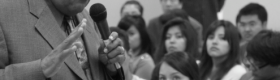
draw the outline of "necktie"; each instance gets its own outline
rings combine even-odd
[[[76,42],[80,43],[83,45],[79,48],[77,49],[79,50],[75,51],[74,55],[75,54],[77,58],[79,63],[83,69],[88,79],[88,80],[92,80],[90,76],[88,61],[87,56],[84,45],[82,38],[78,38]],[[75,24],[73,17],[70,17],[66,16],[65,18],[66,22],[66,26],[65,29],[67,34],[70,35],[71,31],[72,31],[74,30],[76,25]]]
[[[79,38],[79,40],[78,38],[76,42],[77,42],[82,44],[81,48],[80,46],[77,51],[76,50],[74,54],[76,55],[79,62],[84,70],[88,68],[87,60],[87,56],[84,46],[83,42],[81,38]],[[68,34],[72,33],[70,32],[73,31],[75,27],[75,25],[73,21],[73,18],[71,17],[66,17],[67,22],[69,26],[69,27],[65,29],[69,29],[67,30]]]

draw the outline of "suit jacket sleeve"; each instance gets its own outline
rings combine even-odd
[[[152,19],[149,23],[147,28],[146,28],[148,33],[153,46],[157,47],[155,46],[157,46],[159,42],[156,42],[160,40],[158,38],[161,36],[157,34],[160,32],[158,32],[159,30],[158,31],[159,24],[158,26],[159,23],[158,18],[156,18]],[[155,54],[153,53],[152,53],[150,54]],[[152,57],[154,57],[153,55]]]
[[[218,12],[220,12],[224,5],[225,1],[226,0],[218,0]]]
[[[38,60],[30,62],[14,64],[10,64],[9,57],[9,53],[5,39],[5,34],[4,36],[3,31],[0,23],[0,80],[42,80],[46,79],[44,75],[40,65],[41,61],[42,60]]]

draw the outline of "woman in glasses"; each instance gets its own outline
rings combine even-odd
[[[242,75],[246,73],[246,69],[242,66],[239,64],[238,60],[239,38],[239,33],[237,29],[233,24],[228,21],[221,20],[215,22],[211,24],[206,33],[206,35],[202,52],[202,55],[200,67],[201,73],[200,77],[204,80],[239,80]]]
[[[251,63],[253,74],[254,77],[253,78],[245,79],[240,79],[243,80],[280,80],[280,67],[279,69],[280,61],[279,62],[280,54],[280,33],[267,30],[263,30],[265,31],[262,31],[258,34],[248,43],[247,50],[247,58],[250,63]]]

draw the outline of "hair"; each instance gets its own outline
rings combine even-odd
[[[189,16],[187,12],[185,10],[179,9],[173,9],[175,10],[171,10],[170,12],[167,12],[160,16],[159,19],[162,25],[163,24],[164,24],[168,22],[168,21],[173,19],[174,18],[178,17],[182,18],[186,20],[189,20]]]
[[[261,62],[267,63],[269,65],[274,66],[278,66],[280,63],[279,59],[280,55],[280,34],[279,32],[275,32],[268,30],[264,30],[259,33],[248,43],[247,48],[247,56],[251,57],[254,60]]]
[[[158,63],[167,52],[167,49],[165,47],[165,43],[167,31],[168,31],[170,27],[178,26],[179,27],[181,31],[183,36],[187,39],[186,42],[186,47],[185,52],[190,53],[191,56],[196,57],[196,56],[198,53],[198,42],[197,33],[196,31],[190,23],[190,22],[181,18],[177,17],[178,18],[175,18],[170,21],[166,24],[165,24],[162,35],[161,34],[160,44],[158,45],[158,49],[157,49],[155,54],[154,55],[154,59],[155,63]]]
[[[257,3],[249,3],[249,4],[242,8],[239,12],[236,19],[237,24],[239,22],[241,17],[243,16],[250,15],[257,15],[260,20],[262,23],[267,22],[268,15],[266,9],[261,5]]]
[[[147,52],[147,53],[151,55],[152,54],[154,49],[153,49],[154,47],[151,42],[151,40],[148,34],[146,29],[146,25],[144,19],[140,16],[132,16],[126,15],[128,16],[123,17],[119,23],[118,26],[119,28],[125,30],[123,31],[127,31],[130,27],[135,26],[136,28],[139,32],[141,41],[140,45],[142,50],[141,51],[139,55],[140,55]]]
[[[110,31],[113,32],[117,32],[118,33],[118,37],[123,40],[124,46],[125,49],[128,50],[130,49],[129,45],[129,41],[127,33],[123,30],[117,27],[110,27]]]
[[[188,55],[188,53],[180,51],[176,51],[178,52],[172,52],[165,55],[161,63],[160,63],[156,66],[155,71],[158,71],[153,73],[156,74],[156,75],[153,80],[158,80],[159,76],[160,68],[163,62],[164,64],[164,62],[169,65],[170,65],[170,66],[184,75],[188,77],[192,80],[200,80],[199,77],[199,73],[198,64],[197,66],[196,61],[192,56]]]
[[[123,9],[124,9],[126,5],[133,5],[131,4],[136,5],[137,5],[139,10],[141,14],[140,13],[141,17],[143,15],[143,11],[144,9],[142,5],[140,4],[141,3],[136,0],[129,0],[127,1],[122,5],[120,13],[122,14],[123,13]]]
[[[229,57],[219,65],[217,65],[219,69],[214,77],[215,78],[217,78],[214,80],[221,80],[221,79],[234,65],[238,63],[239,49],[239,42],[240,38],[238,30],[231,22],[223,20],[218,20],[220,21],[216,21],[211,24],[206,32],[205,41],[204,39],[204,44],[201,57],[201,62],[200,67],[201,73],[200,77],[203,79],[207,79],[206,78],[210,73],[212,69],[213,63],[212,59],[209,55],[207,49],[207,38],[214,33],[220,27],[224,27],[225,31],[225,35],[224,38],[229,44],[229,49],[230,47],[228,54],[227,54]]]

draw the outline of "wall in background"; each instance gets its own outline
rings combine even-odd
[[[223,8],[221,13],[220,13],[219,17],[223,19],[229,20],[234,23],[235,23],[235,19],[239,10],[243,7],[250,2],[256,2],[261,4],[264,5],[268,12],[269,17],[268,20],[268,28],[271,29],[275,30],[280,31],[280,19],[277,18],[280,18],[280,0],[226,0],[226,1]],[[86,10],[89,10],[90,6],[95,3],[100,3],[104,4],[107,9],[108,13],[108,17],[107,19],[110,26],[116,26],[118,23],[120,19],[120,9],[126,0],[91,0],[89,4],[86,8]],[[158,16],[163,13],[161,6],[159,2],[161,0],[139,0],[140,2],[144,7],[144,17],[147,23],[153,18]]]
[[[121,6],[128,0],[91,0],[87,7],[86,6],[86,10],[89,10],[90,6],[95,3],[101,3],[106,7],[108,15],[107,14],[107,18],[109,26],[116,26],[118,23],[120,19],[120,12]],[[144,9],[144,15],[143,15],[146,22],[147,25],[149,21],[153,18],[158,16],[163,13],[161,6],[159,2],[161,0],[139,0],[142,5],[143,5]]]
[[[280,8],[279,10],[280,6],[280,0],[226,0],[226,2],[222,10],[223,18],[224,19],[230,20],[231,22],[235,23],[235,20],[238,13],[240,9],[246,5],[251,2],[256,2],[262,5],[267,9],[268,13],[268,28],[271,29],[275,30],[280,31]]]

